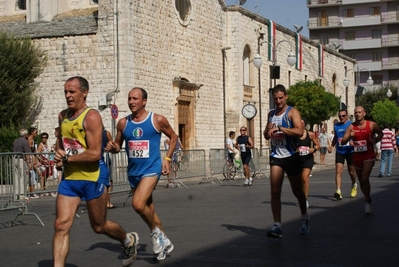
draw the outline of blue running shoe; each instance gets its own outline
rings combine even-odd
[[[272,228],[267,232],[267,236],[269,237],[276,238],[282,238],[283,236],[282,230],[278,225],[274,224]]]
[[[300,231],[301,235],[305,235],[309,232],[310,228],[310,218],[308,214],[306,214],[306,218],[301,220],[301,226]]]

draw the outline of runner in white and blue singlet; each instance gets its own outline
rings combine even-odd
[[[302,165],[299,154],[296,146],[297,142],[297,138],[303,136],[303,127],[300,114],[298,110],[287,105],[287,92],[284,86],[280,84],[273,88],[273,96],[276,108],[275,110],[271,110],[268,115],[268,123],[264,132],[264,137],[268,140],[270,139],[272,150],[270,158],[270,173],[271,195],[271,204],[274,220],[274,224],[270,231],[266,232],[268,237],[282,238],[281,217],[281,193],[284,176],[285,171],[289,179],[292,190],[298,201],[302,215],[300,233],[305,236],[310,228],[306,205],[306,199],[302,184],[301,174],[302,170]]]

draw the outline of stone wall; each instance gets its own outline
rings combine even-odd
[[[65,80],[70,76],[79,75],[86,77],[90,83],[90,92],[88,96],[88,105],[98,109],[98,103],[112,92],[111,103],[115,103],[119,108],[120,114],[118,119],[130,113],[127,106],[127,94],[132,87],[139,86],[147,90],[149,95],[147,108],[166,117],[177,132],[180,118],[184,115],[179,108],[179,100],[191,99],[192,113],[189,118],[190,129],[185,137],[190,149],[206,149],[223,147],[228,131],[235,130],[247,123],[241,114],[241,107],[248,102],[253,102],[259,108],[258,72],[252,63],[253,55],[257,53],[259,31],[261,27],[267,30],[267,19],[261,17],[236,6],[227,8],[222,0],[191,1],[191,10],[188,21],[183,22],[175,8],[174,0],[123,1],[117,5],[112,0],[102,0],[98,7],[74,10],[58,14],[52,22],[29,24],[20,20],[8,21],[0,16],[0,29],[5,29],[19,36],[29,36],[48,53],[48,65],[44,72],[38,79],[40,86],[38,93],[43,99],[44,107],[36,122],[41,131],[51,132],[57,123],[57,114],[65,105],[63,86]],[[304,40],[304,67],[301,72],[287,65],[285,58],[289,48],[289,44],[281,43],[278,52],[278,63],[281,67],[281,77],[278,83],[288,85],[304,79],[313,80],[319,78],[328,91],[341,95],[345,64],[351,68],[353,61],[333,51],[325,51],[325,76],[318,77],[318,55],[317,44]],[[259,140],[260,130],[264,127],[269,107],[268,89],[272,86],[267,59],[267,44],[260,47],[264,63],[261,69],[262,125],[258,114],[251,123],[256,147],[260,145]],[[243,50],[249,46],[251,62],[249,82],[252,89],[250,97],[244,97],[243,83]],[[221,50],[222,46],[231,46],[226,52],[226,117],[227,129],[224,133],[222,63],[223,59]],[[278,25],[277,40],[287,40],[294,44],[294,33]],[[111,119],[109,106],[100,109],[106,127],[112,131],[116,123]],[[196,89],[192,90],[190,98],[182,95],[182,89],[177,81],[182,81]],[[336,82],[335,90],[331,79],[335,72]],[[350,92],[350,103],[354,102],[354,92]],[[50,139],[49,144],[55,141]]]

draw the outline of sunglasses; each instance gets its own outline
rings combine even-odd
[[[40,137],[43,139],[48,139],[48,137],[44,136]]]
[[[339,115],[339,118],[343,118],[347,116],[348,115]]]

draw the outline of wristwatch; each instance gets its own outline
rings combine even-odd
[[[67,164],[68,163],[68,159],[69,155],[67,154],[62,157],[62,161],[63,165]]]

